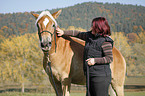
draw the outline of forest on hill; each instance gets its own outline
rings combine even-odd
[[[145,7],[141,6],[128,5],[124,5],[117,3],[111,4],[107,3],[103,4],[104,3],[90,2],[79,4],[72,6],[64,8],[60,8],[49,10],[52,14],[53,13],[61,9],[62,11],[61,15],[57,19],[58,25],[64,30],[76,30],[85,31],[90,29],[91,22],[93,18],[100,16],[106,17],[111,27],[112,33],[111,37],[114,41],[114,46],[119,49],[122,54],[125,58],[127,65],[127,71],[126,76],[145,76],[145,71],[144,73],[145,67],[145,50],[144,52],[145,46]],[[13,84],[17,83],[21,84],[22,90],[25,84],[32,85],[44,85],[47,78],[45,73],[43,69],[42,62],[43,53],[39,46],[39,41],[35,25],[35,18],[29,12],[20,13],[14,13],[0,14],[0,78],[0,85],[9,84],[9,83]],[[35,13],[39,13],[42,11],[34,12]]]
[[[127,5],[123,5],[118,3],[114,4],[104,3],[106,4],[94,2],[88,2],[86,3],[78,4],[76,5],[64,8],[60,8],[62,9],[62,13],[61,14],[58,18],[57,21],[60,27],[63,28],[67,29],[69,26],[80,27],[84,29],[89,30],[90,28],[91,22],[93,18],[100,16],[106,17],[111,27],[111,30],[114,32],[125,32],[125,34],[132,33],[137,33],[145,30],[145,7],[141,6]],[[36,32],[36,29],[34,25],[35,23],[35,19],[31,14],[31,13],[26,12],[22,13],[18,12],[20,13],[14,13],[0,14],[0,35],[1,39],[5,38],[5,37],[22,35],[26,33],[32,33]],[[60,9],[54,9],[52,10],[48,10],[52,13],[59,10]],[[39,13],[41,12],[37,12],[35,13]]]

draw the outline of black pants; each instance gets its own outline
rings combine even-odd
[[[90,76],[90,88],[89,92],[90,90],[90,95],[93,96],[108,96],[108,89],[111,82],[111,75],[109,76]]]

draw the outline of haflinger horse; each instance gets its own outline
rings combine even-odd
[[[68,36],[57,37],[56,29],[58,26],[58,25],[55,19],[60,15],[61,11],[61,10],[58,11],[52,14],[48,11],[43,11],[40,15],[38,14],[32,13],[32,15],[36,18],[36,22],[35,24],[38,30],[38,32],[41,48],[44,54],[43,61],[43,68],[44,68],[55,91],[57,96],[68,96],[70,95],[70,91],[71,83],[79,85],[85,85],[86,83],[86,78],[83,71],[83,52],[85,43],[84,41],[74,37]],[[113,48],[113,62],[109,65],[111,65],[112,77],[112,81],[110,85],[110,94],[120,96],[124,96],[124,85],[126,69],[126,63],[123,56],[121,54],[114,46]],[[51,66],[49,66],[48,65],[51,61]],[[52,74],[51,72],[52,70]]]

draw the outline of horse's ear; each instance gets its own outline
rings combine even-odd
[[[56,12],[51,15],[56,19],[60,14],[61,14],[62,10],[60,10]]]
[[[36,14],[31,12],[32,15],[37,19],[39,16],[39,14]]]

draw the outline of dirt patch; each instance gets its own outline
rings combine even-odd
[[[126,92],[131,91],[145,91],[145,85],[125,85],[124,87]]]

